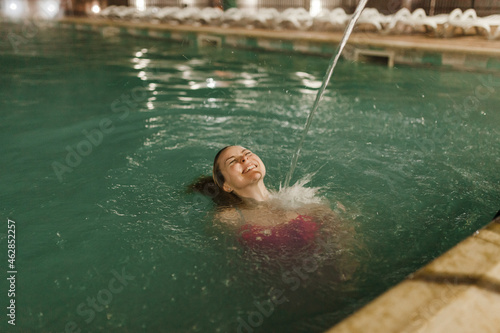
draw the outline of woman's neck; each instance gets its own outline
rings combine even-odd
[[[247,199],[252,199],[259,202],[266,201],[269,197],[269,192],[266,187],[264,183],[262,181],[257,183],[253,186],[249,186],[241,190],[238,190],[235,194],[237,195],[244,200]]]

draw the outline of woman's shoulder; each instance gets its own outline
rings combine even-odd
[[[221,224],[231,226],[237,227],[241,225],[241,214],[238,210],[237,208],[230,207],[219,210],[215,215],[215,220]]]
[[[325,203],[312,203],[310,204],[304,205],[297,209],[295,210],[297,211],[299,215],[306,215],[310,216],[330,214],[333,213],[333,212],[329,205]]]

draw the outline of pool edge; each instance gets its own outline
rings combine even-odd
[[[293,52],[331,57],[343,36],[342,32],[330,32],[275,30],[237,28],[225,28],[214,26],[171,25],[160,23],[136,22],[76,17],[65,17],[53,22],[54,26],[75,28],[73,29],[99,32],[105,35],[110,33],[109,29],[114,28],[116,33],[145,37],[171,39],[191,43],[202,48],[200,40],[207,38],[212,40],[218,40],[217,46],[225,46],[266,51]],[[471,70],[493,72],[500,72],[500,40],[487,40],[480,37],[469,37],[446,39],[413,35],[382,35],[371,32],[355,32],[351,37],[343,54],[345,58],[351,61],[356,61],[355,54],[360,52],[381,51],[393,54],[393,64],[398,65],[441,67],[463,70]]]
[[[399,283],[356,312],[325,332],[326,333],[355,333],[359,332],[384,333],[400,333],[423,332],[429,333],[454,332],[497,332],[500,325],[500,257],[500,216],[487,225]]]

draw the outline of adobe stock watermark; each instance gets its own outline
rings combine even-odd
[[[321,264],[318,259],[317,254],[321,253],[321,249],[329,246],[332,240],[319,238],[312,254],[308,257],[303,259],[300,265],[294,265],[291,270],[287,270],[281,274],[281,281],[288,287],[284,290],[273,288],[268,292],[269,298],[263,301],[254,301],[255,311],[249,312],[246,320],[239,316],[237,319],[238,324],[237,333],[252,333],[263,324],[265,319],[270,317],[278,306],[290,300],[286,296],[286,292],[293,292],[299,289],[304,281],[309,279],[310,276],[320,268]]]
[[[20,33],[16,33],[11,30],[7,33],[7,37],[15,53],[18,53],[23,45],[28,44],[38,33],[40,28],[38,24],[35,20],[25,20],[22,25]]]
[[[66,155],[63,161],[53,161],[51,165],[54,172],[60,182],[63,182],[63,177],[65,173],[70,173],[81,164],[84,158],[92,153],[95,148],[101,145],[105,137],[114,131],[116,119],[106,118],[101,119],[97,127],[89,130],[85,129],[81,131],[84,138],[78,142],[75,146],[68,145],[65,147]],[[110,108],[112,112],[118,115],[118,120],[124,121],[129,116],[130,112],[138,107],[140,103],[145,101],[147,97],[147,86],[137,86],[128,93],[122,95],[111,103]]]
[[[87,297],[85,301],[80,303],[76,308],[76,312],[83,320],[88,325],[96,318],[96,314],[101,312],[112,303],[114,296],[122,292],[129,283],[135,279],[135,276],[129,274],[125,271],[125,267],[123,267],[120,274],[117,270],[111,270],[112,277],[105,288],[99,290],[94,297]],[[65,325],[63,333],[81,333],[82,330],[76,321],[68,321]]]
[[[48,12],[46,8],[38,8],[42,11],[38,13],[33,17],[24,19],[19,31],[15,32],[10,28],[7,34],[7,38],[11,45],[15,53],[18,53],[22,47],[30,43],[37,35],[42,27],[48,23],[47,18],[51,17],[52,13]]]

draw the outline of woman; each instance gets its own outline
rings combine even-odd
[[[229,242],[233,242],[235,236],[244,249],[252,268],[249,272],[259,274],[248,279],[259,281],[259,285],[267,283],[277,290],[286,291],[287,304],[280,305],[280,311],[287,313],[295,311],[303,315],[305,307],[313,313],[331,306],[335,311],[338,303],[332,295],[338,295],[344,288],[349,290],[348,280],[353,282],[353,275],[358,265],[352,253],[354,235],[327,205],[319,202],[299,205],[291,210],[287,197],[268,190],[265,184],[266,168],[262,160],[249,149],[239,146],[227,146],[220,150],[214,158],[211,182],[201,181],[195,186],[197,190],[211,196],[218,205],[214,220],[219,226],[220,235],[229,236]]]
[[[220,150],[214,158],[212,177],[203,177],[191,186],[192,190],[202,193],[211,197],[217,205],[214,222],[221,227],[221,233],[228,235],[226,231],[232,230],[240,243],[253,254],[267,258],[281,258],[280,263],[288,262],[295,266],[297,261],[308,260],[309,267],[323,267],[317,273],[334,265],[331,271],[339,281],[349,279],[358,266],[351,253],[358,245],[354,238],[353,228],[347,227],[345,221],[341,221],[328,205],[318,202],[301,205],[291,209],[280,195],[267,189],[264,180],[266,173],[265,165],[259,157],[250,150],[240,146],[227,146]]]
[[[332,211],[328,209],[323,205],[306,205],[292,210],[283,208],[273,194],[266,187],[264,181],[266,170],[265,166],[261,159],[249,149],[239,146],[227,146],[219,151],[214,159],[213,170],[213,180],[219,191],[231,200],[226,200],[232,204],[222,205],[216,215],[216,220],[225,225],[235,228],[239,235],[239,242],[254,250],[268,250],[265,252],[292,252],[317,245],[320,235],[320,229],[327,216],[329,220],[336,219]]]

